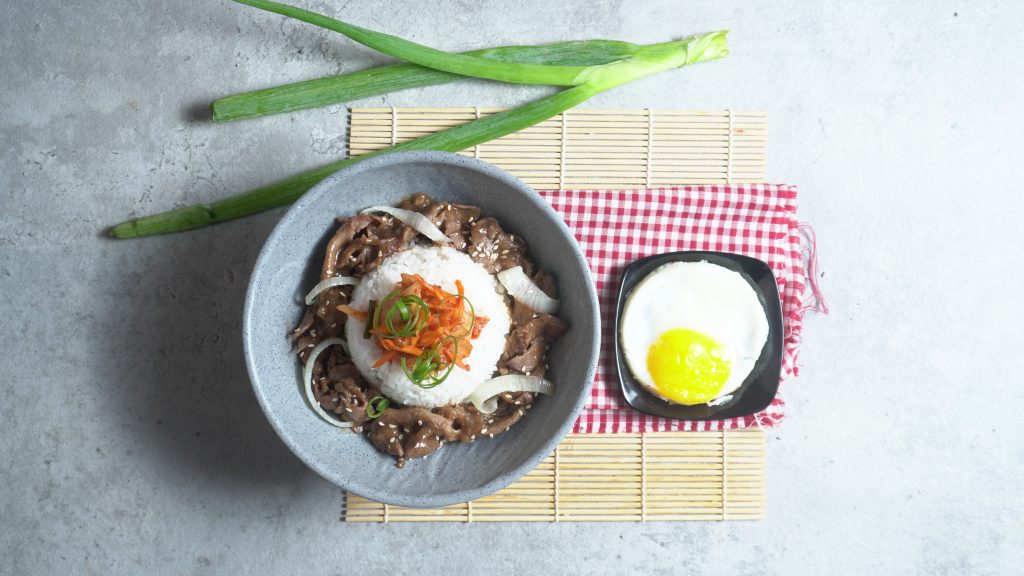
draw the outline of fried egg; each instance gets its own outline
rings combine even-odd
[[[646,276],[631,292],[624,306],[620,332],[621,348],[628,367],[637,381],[659,397],[674,403],[689,405],[704,404],[732,393],[740,386],[751,372],[767,341],[769,330],[766,314],[754,289],[739,273],[705,261],[695,262],[676,262],[663,265]]]

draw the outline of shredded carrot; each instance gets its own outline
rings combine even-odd
[[[391,361],[399,358],[401,355],[394,351],[386,351],[378,360],[373,366],[373,368],[378,368]]]
[[[470,340],[479,337],[481,330],[488,320],[483,317],[475,317],[467,310],[464,286],[460,280],[455,280],[456,294],[447,293],[439,286],[431,284],[418,274],[401,274],[401,280],[393,293],[379,303],[374,325],[369,329],[386,353],[377,361],[375,367],[403,357],[417,358],[432,349],[436,349],[445,366],[453,363],[464,369],[469,369],[464,360],[473,349]],[[397,300],[411,296],[417,298],[429,309],[425,311],[418,307],[408,313],[413,315],[424,314],[417,330],[410,335],[406,332],[390,333],[387,327],[387,318]],[[409,309],[413,306],[406,300],[404,306]],[[343,311],[354,316],[348,310]]]
[[[488,321],[487,317],[475,316],[466,308],[465,291],[462,281],[455,279],[456,294],[448,293],[436,285],[429,284],[420,274],[403,274],[396,290],[384,300],[377,303],[376,323],[369,330],[384,352],[372,367],[377,368],[389,362],[408,357],[415,360],[429,350],[435,349],[442,362],[441,370],[446,369],[452,363],[465,370],[470,370],[465,361],[473,349],[470,341],[477,338]],[[427,306],[426,311],[419,307],[410,314],[421,314],[417,330],[411,334],[407,332],[388,333],[386,318],[395,302],[406,296],[414,296]],[[369,313],[344,304],[337,306],[337,310],[353,318],[366,322],[371,322]]]

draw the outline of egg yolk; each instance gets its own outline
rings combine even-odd
[[[687,405],[701,404],[713,399],[724,386],[730,374],[730,362],[722,357],[724,348],[713,339],[699,332],[687,329],[674,329],[662,333],[657,341],[650,347],[647,358],[647,366],[656,388],[663,396],[674,402]]]

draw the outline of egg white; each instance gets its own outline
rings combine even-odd
[[[676,262],[663,265],[645,277],[631,292],[624,307],[621,323],[621,346],[627,365],[637,380],[656,395],[661,396],[647,367],[647,358],[650,348],[664,332],[674,329],[690,329],[707,335],[723,346],[723,358],[731,361],[730,374],[724,386],[714,398],[720,398],[735,391],[749,375],[767,342],[769,327],[765,312],[754,289],[739,273],[706,261],[696,262]]]

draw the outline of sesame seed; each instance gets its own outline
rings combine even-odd
[[[517,400],[513,403],[516,405],[521,405],[521,401]]]
[[[494,438],[494,434],[492,433],[487,435],[491,438]]]
[[[471,442],[475,440],[476,436],[477,435],[471,435],[470,440]]]
[[[393,436],[389,439],[389,443],[394,443],[396,440],[397,439]]]
[[[352,409],[347,407],[345,408],[346,412],[352,413]]]
[[[401,440],[405,438],[404,434],[399,434],[398,438]]]
[[[396,429],[397,427],[397,426],[393,424],[389,424],[388,427],[391,429]]]
[[[422,426],[423,424],[422,420],[418,420],[417,423],[418,426]]]
[[[521,409],[516,411],[519,416],[523,416],[524,415],[524,411]]]
[[[483,428],[481,431],[481,434],[488,434],[488,430],[487,428]]]
[[[384,422],[380,421],[378,421],[377,424],[382,427],[385,425]]]

